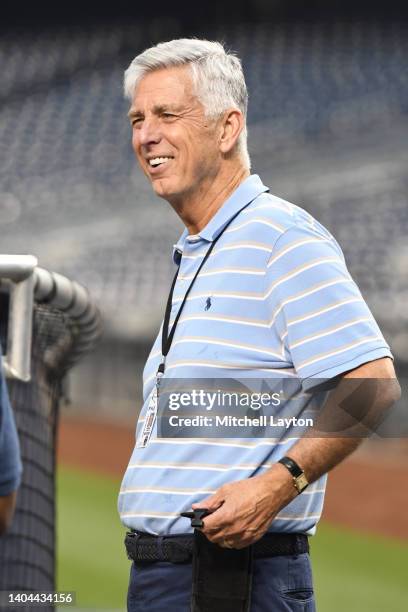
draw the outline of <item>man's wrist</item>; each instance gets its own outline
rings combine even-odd
[[[307,487],[308,487],[309,483],[303,470],[295,460],[288,456],[284,456],[277,462],[284,466],[292,476],[292,481],[295,488],[298,494],[302,493]]]
[[[274,506],[278,505],[278,511],[279,511],[294,499],[296,498],[298,494],[293,484],[293,478],[287,469],[282,464],[276,463],[260,477],[265,480],[267,490],[271,497]]]

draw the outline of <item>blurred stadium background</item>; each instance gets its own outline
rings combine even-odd
[[[45,2],[22,8],[19,3],[4,2],[7,15],[1,26],[0,62],[2,69],[0,96],[0,227],[3,253],[34,253],[43,265],[85,284],[105,315],[105,335],[96,352],[70,377],[67,394],[71,403],[63,409],[63,422],[110,423],[129,432],[133,427],[139,406],[141,369],[161,319],[172,271],[171,248],[183,228],[166,202],[156,199],[137,167],[131,149],[126,103],[122,96],[123,71],[138,52],[156,42],[182,36],[196,36],[222,40],[242,58],[249,91],[249,143],[253,169],[275,193],[309,210],[333,233],[343,249],[348,265],[392,348],[402,376],[408,368],[408,288],[406,280],[408,264],[408,148],[408,14],[395,2],[225,0],[217,5],[155,2],[150,6],[119,1],[103,7],[96,2],[74,0],[68,4]],[[114,505],[117,480],[111,485],[94,480],[98,506],[92,510],[91,475],[61,471],[61,554],[60,575],[64,588],[74,588],[82,573],[84,594],[92,580],[91,559],[72,546],[82,540],[95,523],[112,534],[117,529]],[[347,561],[340,567],[328,564],[324,551],[337,550],[334,535],[327,534],[326,544],[321,544],[320,582],[326,610],[396,610],[407,594],[400,583],[394,585],[395,600],[385,609],[374,568],[362,581],[356,581],[355,607],[341,595],[335,576],[347,577]],[[119,606],[114,585],[103,597],[93,591],[82,600],[95,608]],[[96,567],[95,574],[116,576],[122,588],[126,588],[126,577],[114,561]],[[89,505],[81,537],[70,521],[77,511],[80,525],[78,499]],[[65,457],[80,456],[80,443],[71,431],[70,444],[65,443]],[[406,446],[392,443],[392,450],[406,458]],[[371,587],[373,596],[369,607],[361,603]],[[367,564],[373,553],[368,546],[366,558],[355,566]],[[388,553],[396,561],[407,550]],[[108,499],[112,505],[109,515],[102,515]],[[369,457],[379,461],[377,446]]]

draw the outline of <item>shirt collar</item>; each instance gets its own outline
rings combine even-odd
[[[258,175],[251,175],[242,182],[224,203],[197,236],[211,243],[218,236],[233,216],[237,213],[258,196],[270,189],[264,185]],[[186,228],[173,248],[173,259],[176,264],[179,264],[186,240],[189,234]]]

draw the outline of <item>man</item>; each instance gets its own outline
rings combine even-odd
[[[123,481],[119,499],[120,518],[134,533],[127,540],[128,554],[139,562],[132,564],[127,610],[136,612],[206,610],[266,612],[315,609],[306,536],[313,534],[322,510],[326,473],[359,446],[358,439],[304,436],[296,442],[289,432],[280,439],[166,439],[156,436],[157,393],[164,381],[179,378],[248,378],[276,376],[301,378],[303,389],[312,389],[323,379],[395,379],[390,350],[345,266],[343,255],[333,237],[307,212],[272,195],[255,174],[251,176],[246,141],[247,92],[240,62],[217,42],[183,39],[157,45],[136,57],[125,73],[125,92],[131,101],[130,115],[133,150],[156,195],[167,200],[187,227],[174,250],[174,259],[179,268],[162,327],[144,369],[144,402],[136,432],[136,445]],[[168,541],[190,548],[189,539],[177,537],[193,531],[180,513],[193,507],[210,510],[197,537],[219,569],[221,578],[209,595],[200,591],[205,580],[213,581],[215,571],[208,570],[204,581],[194,556],[194,586],[191,562],[170,555]],[[224,574],[224,554],[242,560],[243,573],[227,587],[228,571]],[[398,385],[390,385],[373,404],[381,415],[398,395]],[[253,550],[253,570],[239,551]],[[225,579],[224,600],[219,583]],[[298,415],[307,408],[304,399]]]
[[[0,535],[4,534],[10,525],[14,512],[16,500],[16,492],[20,483],[22,469],[19,450],[18,438],[13,415],[9,400],[6,384],[2,368],[0,363]],[[0,346],[0,357],[2,355]]]

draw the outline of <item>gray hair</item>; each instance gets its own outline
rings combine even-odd
[[[198,98],[203,105],[207,116],[211,118],[216,118],[229,108],[236,108],[242,112],[244,119],[244,127],[239,137],[237,145],[240,156],[246,168],[250,169],[250,161],[247,145],[247,130],[246,123],[248,96],[247,89],[240,60],[233,54],[226,51],[220,42],[194,39],[178,39],[163,43],[147,49],[142,53],[135,57],[125,72],[124,81],[124,95],[131,100],[139,82],[146,74],[155,70],[172,67],[188,65],[191,70],[193,86]]]

